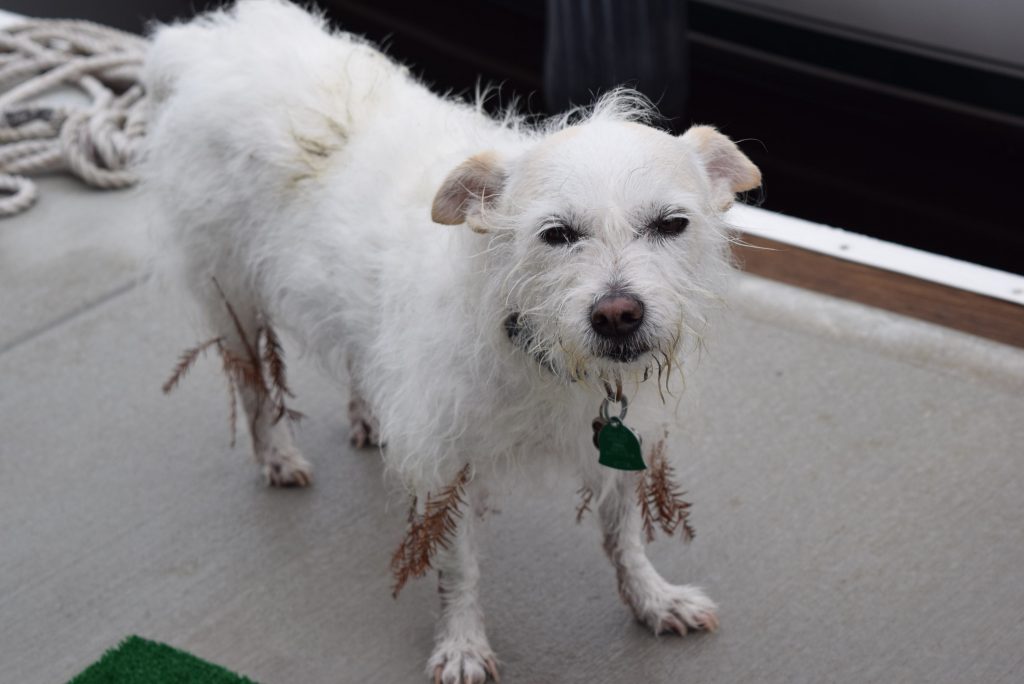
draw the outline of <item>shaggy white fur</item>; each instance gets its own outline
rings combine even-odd
[[[678,138],[647,126],[652,109],[639,95],[621,90],[604,97],[591,109],[532,126],[511,115],[497,121],[473,106],[436,96],[410,77],[407,70],[351,34],[329,32],[320,19],[282,1],[252,0],[182,25],[159,28],[146,63],[145,82],[153,108],[142,174],[159,207],[160,266],[197,301],[212,332],[239,355],[246,348],[213,281],[220,285],[249,336],[267,321],[289,333],[341,383],[349,384],[354,441],[383,441],[385,464],[421,501],[469,462],[473,476],[466,493],[479,510],[485,489],[499,489],[517,470],[569,466],[595,492],[598,514],[624,599],[653,631],[715,627],[715,606],[697,588],[670,586],[649,564],[641,541],[633,475],[599,467],[590,429],[608,382],[621,381],[630,400],[629,424],[644,435],[661,435],[673,418],[662,394],[700,342],[706,319],[728,273],[728,228],[721,217],[736,193],[759,185],[760,173],[729,140],[711,128],[697,126]],[[465,515],[450,548],[438,559],[444,608],[428,673],[444,682],[483,681],[493,660],[479,608],[472,522]],[[274,421],[252,392],[241,388],[257,458],[272,485],[308,483],[310,466],[294,446],[287,421]],[[643,324],[626,339],[599,335],[590,316],[596,302],[612,292],[642,302]]]

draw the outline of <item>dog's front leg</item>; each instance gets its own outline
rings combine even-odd
[[[690,629],[703,629],[714,631],[718,627],[717,607],[701,590],[693,586],[671,584],[656,571],[646,554],[642,531],[642,522],[638,505],[637,488],[638,474],[629,472],[605,473],[612,480],[606,484],[611,487],[598,506],[598,514],[604,538],[604,548],[616,571],[620,596],[633,611],[637,619],[658,634],[670,631],[683,635]],[[601,491],[597,483],[592,483],[593,491]]]
[[[478,599],[479,569],[474,531],[477,521],[473,512],[468,509],[458,521],[456,534],[449,547],[440,551],[436,563],[438,570],[438,589],[441,601],[441,614],[437,628],[435,649],[428,663],[428,673],[435,683],[452,684],[483,684],[489,675],[497,682],[496,660],[485,633],[482,609]]]

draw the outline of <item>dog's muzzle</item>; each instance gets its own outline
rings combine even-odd
[[[640,328],[639,324],[633,327],[633,331],[619,336],[598,336],[597,343],[593,349],[593,355],[621,363],[631,363],[650,350],[648,342],[639,332]],[[504,321],[505,333],[512,344],[525,352],[539,365],[555,375],[563,377],[551,360],[539,345],[526,317],[516,312],[510,312]],[[630,327],[631,323],[620,321],[615,325]],[[629,316],[638,317],[642,320],[642,315],[628,314]],[[575,379],[570,377],[570,382]]]
[[[622,363],[631,363],[650,350],[646,345],[628,344],[624,345],[610,347],[603,351],[600,355],[605,358]]]
[[[631,362],[650,349],[642,340],[639,334],[644,318],[644,306],[641,300],[632,295],[619,292],[613,292],[599,299],[590,310],[590,326],[599,338],[598,347],[600,356],[624,363]]]

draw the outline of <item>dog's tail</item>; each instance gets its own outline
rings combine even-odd
[[[362,121],[371,120],[375,106],[387,98],[394,85],[408,83],[408,70],[381,54],[364,40],[350,34],[331,32],[324,17],[282,0],[242,0],[230,8],[201,15],[188,23],[156,26],[143,70],[143,82],[149,96],[149,122],[160,119],[170,100],[182,94],[194,116],[225,117],[249,121],[258,112],[269,122],[277,111],[276,129],[266,133],[270,136],[287,128],[302,132],[305,137],[325,138],[357,128]],[[324,114],[329,114],[336,120],[326,121]],[[263,147],[272,146],[264,138]]]
[[[159,24],[149,27],[152,39],[143,70],[143,81],[153,109],[158,111],[170,97],[184,75],[189,73],[217,71],[228,61],[236,69],[262,69],[268,41],[291,34],[306,37],[323,33],[325,23],[320,15],[311,14],[285,0],[242,0],[232,7],[203,14],[187,23]]]

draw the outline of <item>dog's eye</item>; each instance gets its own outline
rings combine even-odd
[[[654,222],[653,227],[655,233],[661,237],[674,237],[683,233],[689,225],[689,219],[682,216],[673,216],[660,219]]]
[[[540,233],[540,238],[549,245],[553,246],[570,245],[582,239],[584,235],[578,231],[566,225],[554,225],[547,228]]]

